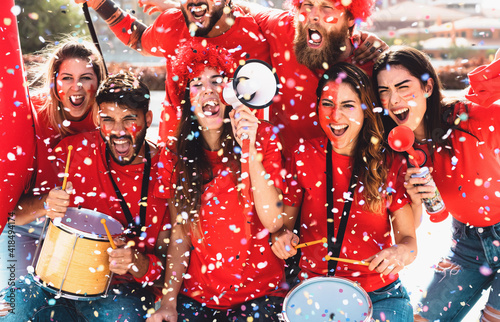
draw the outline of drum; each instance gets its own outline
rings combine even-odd
[[[121,223],[111,217],[101,213],[87,209],[69,208],[59,224],[55,224],[50,219],[35,269],[35,278],[44,288],[65,298],[81,300],[90,300],[106,296],[111,278],[107,249],[111,247],[101,219],[106,219],[106,224],[112,236],[120,235],[124,231]]]
[[[282,320],[286,322],[317,321],[353,322],[370,321],[373,309],[371,301],[367,293],[357,284],[345,278],[331,277],[314,277],[304,281],[292,288],[284,299],[283,307]]]

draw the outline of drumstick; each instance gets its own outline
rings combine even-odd
[[[322,238],[322,239],[314,241],[303,243],[296,246],[295,245],[295,249],[297,249],[313,245],[321,243],[325,243],[327,242],[327,238]]]
[[[68,177],[70,160],[71,152],[74,146],[70,145],[68,147],[68,153],[65,170],[63,182],[62,186],[62,190],[65,190],[66,188],[67,181]]]
[[[354,264],[362,265],[367,266],[371,263],[367,262],[357,260],[347,259],[332,257],[328,255],[326,255],[325,258],[327,260],[332,260],[349,263]]]
[[[108,228],[106,224],[106,219],[102,218],[101,221],[101,222],[103,225],[107,235],[112,248],[112,249],[116,249],[117,248],[115,244]]]

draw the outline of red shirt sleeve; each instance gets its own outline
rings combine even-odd
[[[264,125],[259,127],[258,138],[257,149],[258,153],[263,153],[263,158],[262,162],[267,174],[269,175],[269,180],[272,180],[275,187],[284,191],[286,186],[285,181],[282,175],[283,173],[283,160],[281,150],[281,145],[278,134],[273,132],[275,128],[272,124],[262,121],[264,122],[260,123]]]
[[[175,192],[173,186],[177,182],[176,176],[173,170],[176,162],[176,158],[173,152],[169,149],[165,147],[160,152],[160,159],[158,165],[158,170],[160,177],[160,179],[155,189],[155,196],[157,197],[166,199],[173,198]]]
[[[387,181],[387,192],[390,192],[392,194],[392,198],[391,203],[388,208],[391,213],[397,211],[405,205],[410,203],[410,199],[406,193],[406,189],[404,186],[405,179],[405,175],[407,168],[406,162],[401,155],[395,153],[391,164],[388,172]]]
[[[304,193],[302,187],[297,179],[297,176],[300,175],[300,166],[304,163],[296,158],[299,152],[298,149],[299,144],[296,147],[289,162],[286,163],[286,177],[287,189],[284,195],[284,203],[290,206],[297,207],[301,205],[303,198]]]

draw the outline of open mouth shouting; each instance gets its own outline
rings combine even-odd
[[[85,100],[85,96],[81,95],[71,95],[69,98],[70,103],[74,106],[72,107],[79,107],[83,104]]]
[[[403,123],[407,121],[409,116],[409,108],[403,108],[396,110],[392,110],[392,112],[399,121],[401,123]]]
[[[347,130],[349,126],[347,124],[337,125],[332,125],[334,124],[330,125],[330,128],[334,136],[339,137],[341,137]]]
[[[203,114],[207,117],[211,117],[216,116],[219,114],[220,110],[220,106],[218,101],[214,99],[209,99],[203,103],[202,108]]]
[[[208,4],[206,3],[194,3],[188,5],[188,9],[189,11],[197,22],[202,21],[203,17],[207,15],[208,11]]]
[[[114,150],[116,157],[120,160],[127,160],[131,158],[133,153],[133,149],[132,140],[129,138],[124,137],[118,138],[112,138],[114,137],[110,138],[110,142],[113,150]]]
[[[322,35],[318,30],[314,29],[308,29],[308,46],[312,48],[319,48],[321,45],[323,40],[323,36]]]

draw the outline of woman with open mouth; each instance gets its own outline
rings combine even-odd
[[[36,248],[36,244],[44,222],[38,218],[44,218],[47,210],[47,192],[58,183],[57,170],[50,156],[55,146],[66,136],[96,129],[97,113],[97,105],[95,101],[95,95],[100,82],[106,78],[106,73],[103,59],[98,51],[92,43],[78,39],[69,38],[56,45],[46,49],[46,62],[40,68],[41,81],[39,86],[30,88],[30,98],[33,105],[34,122],[36,139],[35,169],[27,169],[27,175],[31,176],[32,185],[25,188],[26,193],[22,195],[14,211],[11,222],[15,224],[18,263],[16,267],[16,276],[25,275],[33,257]]]
[[[398,125],[407,125],[415,135],[414,148],[420,148],[427,156],[424,165],[433,168],[432,176],[446,205],[447,211],[452,215],[453,241],[450,253],[437,264],[434,273],[434,278],[429,285],[415,315],[415,321],[461,321],[480,297],[481,293],[491,287],[490,295],[482,314],[481,321],[500,321],[500,283],[498,277],[500,250],[500,199],[498,193],[500,189],[500,161],[498,154],[500,143],[500,105],[493,104],[499,97],[500,63],[500,51],[497,51],[496,60],[489,65],[479,67],[468,75],[471,87],[465,99],[443,100],[440,81],[427,56],[416,49],[404,46],[392,48],[381,56],[374,66],[373,76],[383,108],[387,110],[391,119]],[[425,178],[410,178],[418,169],[409,168],[406,177],[406,188],[412,200],[412,207],[421,207],[423,198],[433,198],[435,189]],[[417,211],[416,226],[420,223],[422,213]],[[467,286],[462,288],[465,280]],[[393,127],[394,123],[387,126]]]
[[[273,239],[272,249],[278,257],[285,259],[295,255],[299,238],[292,232],[300,209],[300,242],[306,243],[326,238],[326,242],[301,249],[299,282],[313,277],[330,276],[345,278],[359,284],[368,294],[373,304],[372,320],[377,321],[413,321],[413,312],[407,292],[399,279],[398,272],[414,261],[417,254],[417,248],[412,210],[403,184],[406,165],[403,158],[388,150],[383,140],[383,127],[379,112],[375,105],[375,95],[369,78],[360,68],[346,63],[339,63],[330,67],[321,78],[316,92],[319,122],[325,136],[299,143],[293,150],[292,160],[287,165],[287,182],[288,190],[285,194],[285,227]]]
[[[382,105],[394,122],[388,122],[387,131],[396,124],[408,126],[415,135],[414,148],[420,148],[427,156],[424,165],[433,169],[432,176],[446,205],[447,212],[452,215],[453,241],[450,253],[438,263],[432,280],[418,309],[414,321],[461,321],[480,297],[481,293],[491,287],[490,295],[480,321],[500,321],[500,283],[497,276],[500,265],[500,240],[498,233],[500,229],[500,199],[498,193],[500,189],[500,160],[498,156],[500,144],[500,105],[493,104],[499,97],[500,64],[498,51],[494,62],[489,65],[479,67],[469,74],[471,87],[465,99],[443,100],[440,81],[427,56],[421,52],[410,47],[395,47],[380,56],[374,67],[373,75]],[[419,169],[409,168],[406,177],[406,186],[414,207],[420,207],[424,198],[435,197],[435,187],[424,178],[410,178]],[[416,225],[420,224],[422,216],[421,211],[415,219]],[[466,287],[461,288],[465,280]]]
[[[284,294],[284,262],[274,255],[268,242],[269,233],[281,228],[283,207],[280,194],[283,187],[281,150],[278,138],[270,124],[263,121],[259,121],[248,107],[241,105],[234,109],[223,102],[220,97],[224,86],[235,67],[227,50],[215,46],[189,43],[181,48],[174,63],[174,74],[178,79],[178,92],[184,99],[182,114],[176,137],[177,141],[175,151],[165,149],[160,158],[163,165],[162,186],[158,189],[168,199],[172,222],[172,235],[167,254],[164,295],[159,309],[147,321],[215,321],[255,320],[277,321]],[[248,156],[242,155],[243,134],[247,136],[249,148]],[[249,170],[244,172],[242,162],[248,162]],[[249,176],[250,186],[244,184]]]

